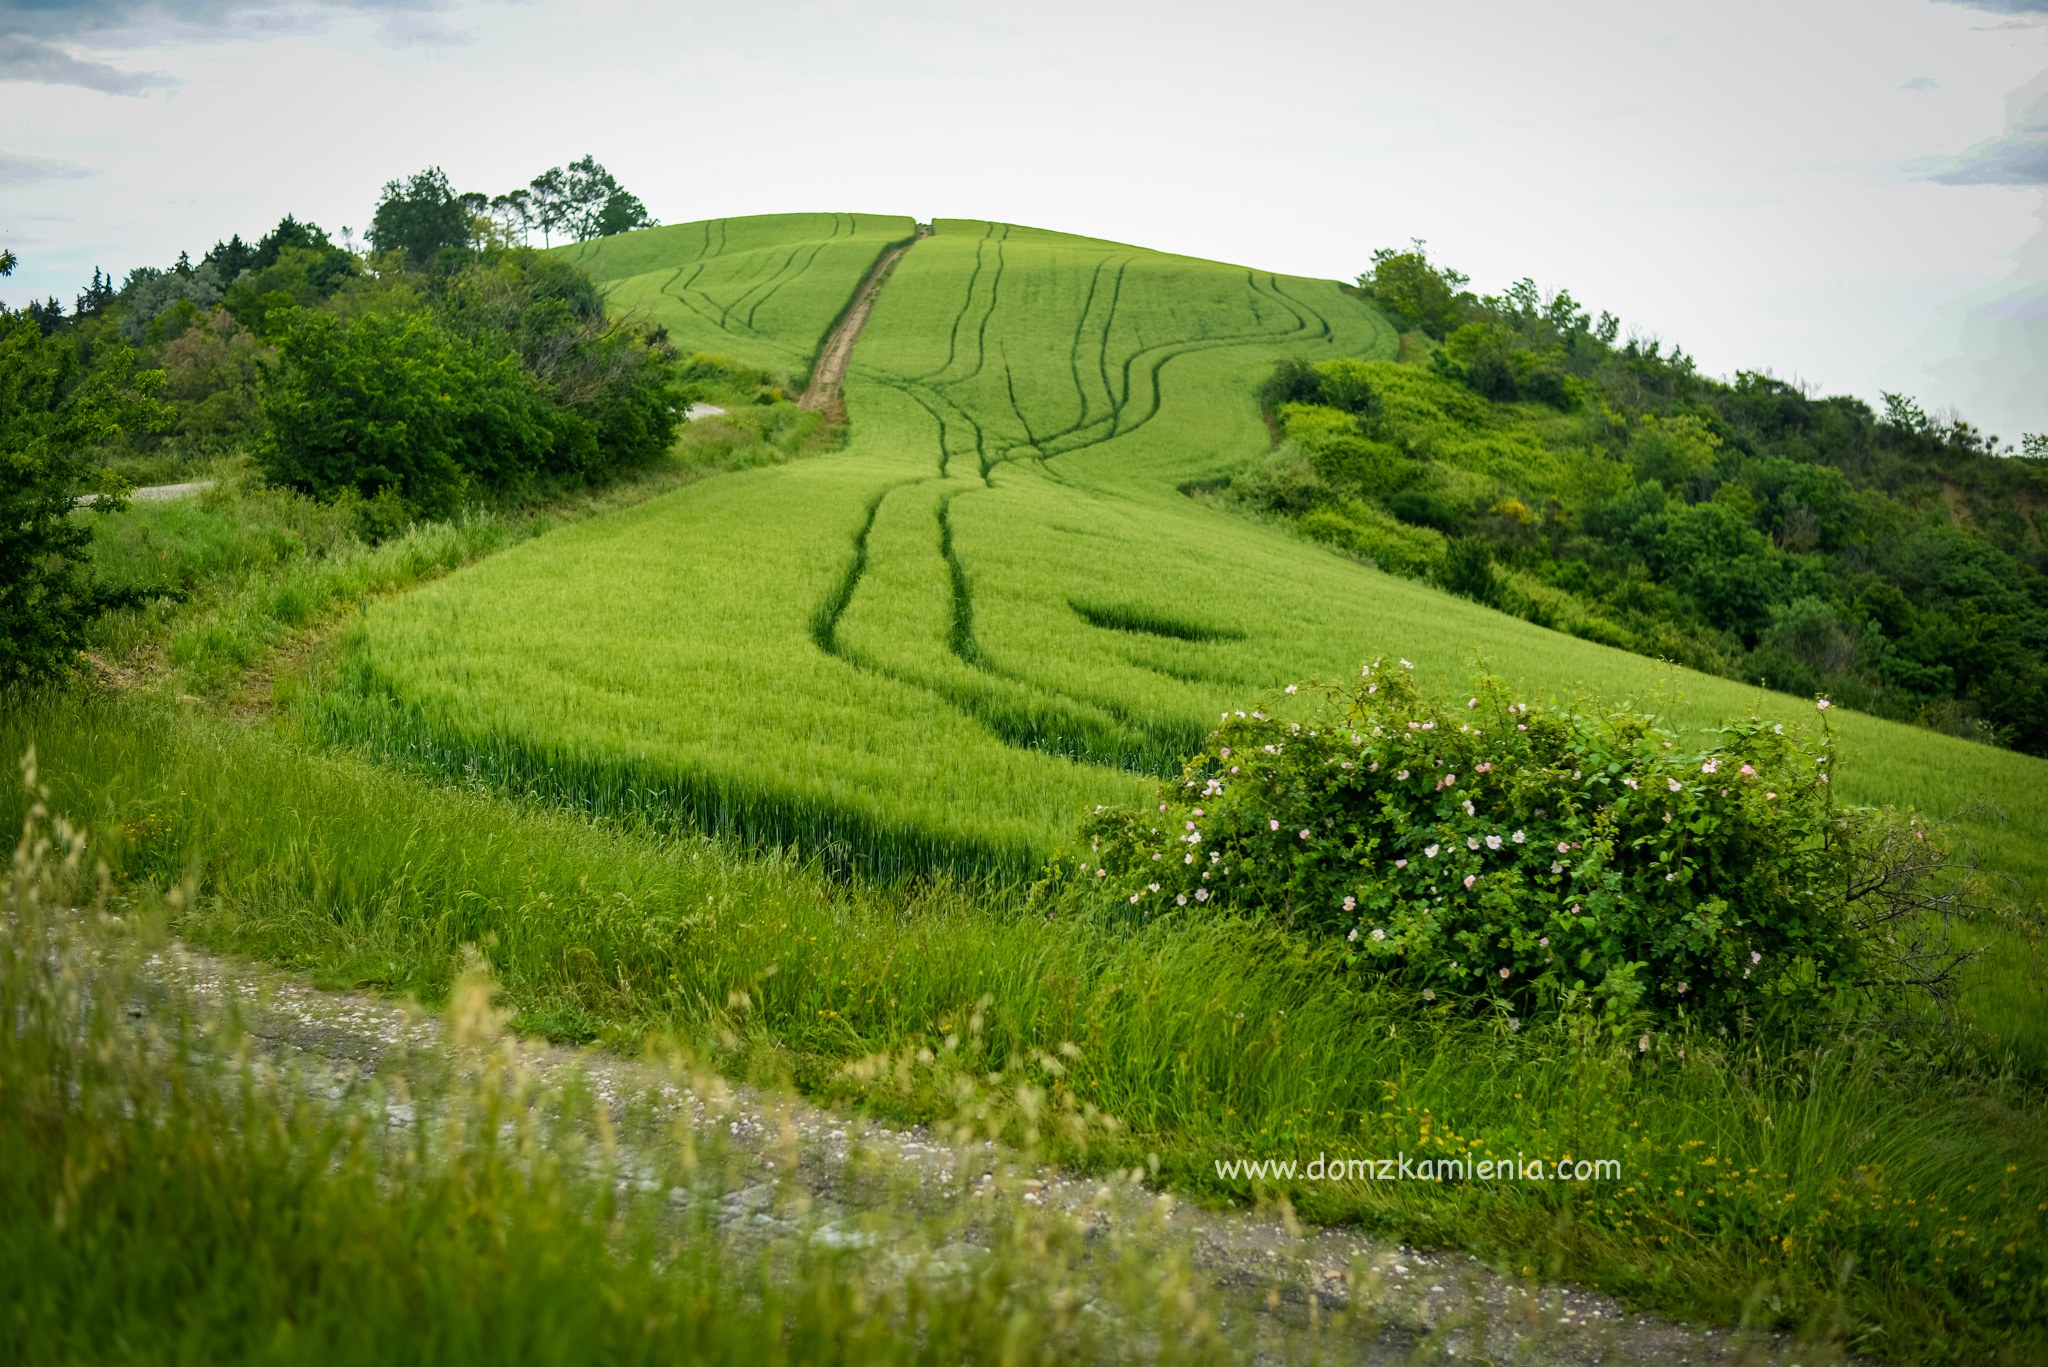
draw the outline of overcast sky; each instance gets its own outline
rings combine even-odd
[[[996,218],[1305,274],[1352,278],[1376,247],[1418,237],[1488,291],[1526,274],[1689,349],[1712,374],[1752,368],[1867,397],[1901,390],[2010,439],[2048,424],[2048,0],[1597,0],[1216,4],[826,0],[664,5],[641,0],[0,0],[0,241],[23,259],[0,299],[75,295],[96,264],[116,273],[267,229],[285,212],[360,230],[384,180],[439,163],[460,188],[500,192],[588,151],[668,221],[805,208]]]

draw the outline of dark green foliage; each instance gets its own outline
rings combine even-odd
[[[91,283],[76,298],[74,316],[80,318],[95,318],[108,311],[114,302],[116,293],[112,278],[104,275],[96,266]]]
[[[1288,403],[1316,403],[1321,401],[1321,376],[1310,362],[1297,357],[1288,357],[1279,362],[1271,375],[1259,390],[1262,407],[1270,412]]]
[[[243,325],[268,340],[288,324],[292,309],[315,306],[331,298],[361,270],[355,256],[332,242],[317,225],[300,222],[288,215],[247,254],[248,264],[227,284],[222,305]]]
[[[544,469],[555,444],[547,402],[508,348],[484,345],[442,327],[428,312],[371,312],[349,321],[298,310],[281,341],[279,363],[265,385],[262,404],[267,428],[254,453],[268,476],[279,483],[327,499],[349,490],[368,500],[389,491],[414,510],[441,514],[453,509],[473,485],[508,488]]]
[[[1875,920],[1844,891],[1873,817],[1837,812],[1831,799],[1829,744],[1807,744],[1759,721],[1726,728],[1712,748],[1699,749],[1637,714],[1594,716],[1532,708],[1486,680],[1462,708],[1424,698],[1405,667],[1368,666],[1358,685],[1326,689],[1324,703],[1294,721],[1256,711],[1226,719],[1178,780],[1161,786],[1157,808],[1098,812],[1086,828],[1107,896],[1148,916],[1180,908],[1249,915],[1344,943],[1351,964],[1451,1002],[1528,1014],[1572,998],[1597,1002],[1624,1023],[1640,1010],[1723,1029],[1819,1002],[1883,973],[1864,932]]]
[[[227,240],[216,243],[203,260],[202,264],[214,267],[224,280],[233,280],[254,263],[255,248],[241,239],[238,233]]]
[[[1233,483],[1236,496],[1296,520],[1307,533],[1397,572],[1419,573],[1543,625],[1720,674],[1797,691],[1824,691],[1863,710],[2048,755],[2048,462],[2010,450],[1960,420],[1935,421],[1907,397],[1887,394],[1882,416],[1851,397],[1820,397],[1751,371],[1726,384],[1700,376],[1684,351],[1620,336],[1612,315],[1592,319],[1567,292],[1546,296],[1526,279],[1499,296],[1475,297],[1461,276],[1433,265],[1419,249],[1377,252],[1366,292],[1406,325],[1445,338],[1423,364],[1284,361],[1259,392],[1284,441],[1270,460]],[[1389,542],[1382,514],[1439,539],[1423,548]],[[1493,567],[1486,577],[1464,536],[1485,542]]]
[[[432,267],[443,248],[465,248],[471,240],[472,214],[439,167],[430,167],[402,181],[394,180],[385,185],[368,230],[369,241],[379,251],[402,251],[413,270],[423,271]]]
[[[52,296],[40,301],[30,299],[22,312],[38,325],[39,329],[47,336],[65,321],[65,311],[59,300]]]
[[[104,611],[134,602],[138,595],[113,591],[93,579],[86,560],[93,532],[74,510],[82,494],[98,493],[102,509],[118,507],[123,484],[93,463],[92,455],[126,430],[162,422],[164,409],[152,396],[162,375],[136,371],[134,352],[116,337],[89,340],[74,334],[46,336],[34,318],[0,309],[0,685],[60,675],[74,667],[89,624]]]
[[[673,442],[678,414],[685,401],[665,337],[606,317],[603,299],[589,276],[570,262],[517,247],[475,263],[451,280],[441,304],[450,327],[480,341],[489,337],[505,338],[555,406],[553,449],[546,468],[558,474],[590,475],[609,465],[643,462],[665,452]]]
[[[256,453],[265,470],[280,483],[326,499],[351,490],[369,501],[386,494],[413,513],[444,514],[471,493],[519,491],[543,476],[585,481],[619,465],[645,462],[670,448],[684,400],[671,351],[660,337],[610,319],[589,276],[570,263],[522,247],[485,254],[439,280],[424,306],[371,309],[351,319],[295,309],[262,403],[267,428]]]
[[[1767,618],[1769,606],[1782,596],[1782,565],[1767,539],[1730,506],[1719,502],[1674,506],[1647,533],[1655,539],[1650,568],[1693,600],[1707,621],[1746,640],[1753,640]]]
[[[1456,272],[1435,267],[1428,261],[1425,242],[1417,239],[1409,250],[1381,249],[1373,252],[1373,269],[1358,280],[1360,289],[1400,323],[1405,330],[1419,330],[1434,338],[1443,339],[1461,316],[1461,299],[1470,299],[1462,293],[1468,278]]]
[[[1493,603],[1498,595],[1498,585],[1493,566],[1492,550],[1485,540],[1478,538],[1458,537],[1448,542],[1442,566],[1438,573],[1438,582],[1449,591],[1482,603]]]

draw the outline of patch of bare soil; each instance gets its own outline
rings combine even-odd
[[[802,409],[826,412],[834,422],[844,422],[843,404],[840,395],[855,344],[892,270],[913,244],[931,234],[930,224],[917,224],[914,241],[887,251],[876,263],[856,293],[855,299],[830,333],[820,351],[810,382],[798,402]]]

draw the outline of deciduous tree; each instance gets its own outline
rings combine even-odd
[[[402,182],[396,180],[386,183],[368,231],[369,241],[378,251],[403,250],[412,269],[427,270],[443,248],[469,246],[472,213],[439,166],[417,172]]]

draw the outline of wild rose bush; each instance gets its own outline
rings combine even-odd
[[[1237,912],[1340,939],[1350,962],[1421,990],[1423,997],[1526,1014],[1576,989],[1623,1017],[1640,1009],[1721,1025],[1773,1006],[1801,1006],[1852,982],[1859,966],[1858,937],[1842,895],[1849,823],[1829,801],[1829,746],[1757,719],[1723,729],[1704,750],[1632,713],[1594,716],[1532,707],[1487,680],[1459,707],[1425,700],[1405,663],[1367,666],[1355,687],[1329,687],[1304,719],[1232,712],[1149,809],[1100,809],[1083,828],[1091,848],[1074,871],[1118,906],[1144,916]]]

